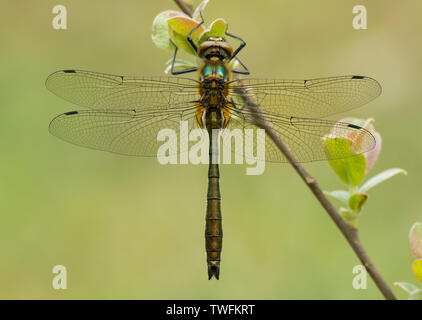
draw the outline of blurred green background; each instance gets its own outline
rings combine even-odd
[[[7,299],[124,299],[382,299],[381,295],[368,275],[368,289],[357,291],[352,288],[352,267],[360,263],[341,234],[291,167],[286,164],[267,164],[265,174],[260,176],[246,176],[244,166],[221,166],[221,179],[224,238],[220,281],[208,281],[203,233],[206,201],[207,167],[201,165],[161,166],[155,159],[127,157],[85,149],[66,143],[50,135],[47,128],[51,119],[58,114],[79,108],[56,97],[45,88],[44,81],[49,74],[57,70],[74,68],[127,75],[161,75],[170,53],[156,49],[151,40],[151,25],[156,13],[177,7],[169,0],[85,1],[81,0],[45,1],[1,0],[0,5],[0,132],[1,146],[0,171],[0,298]],[[321,0],[317,1],[289,0],[282,1],[212,0],[204,15],[207,22],[222,16],[230,23],[230,31],[246,39],[248,45],[240,55],[254,77],[305,78],[352,74],[360,74],[375,77],[383,86],[383,94],[371,104],[343,115],[376,118],[375,128],[383,135],[383,150],[370,176],[391,167],[401,167],[409,171],[408,177],[399,176],[373,190],[360,220],[360,234],[366,249],[389,284],[398,281],[417,282],[411,271],[412,256],[408,245],[408,232],[414,221],[421,221],[422,154],[420,129],[422,116],[421,63],[422,50],[420,13],[422,2],[418,0],[399,2],[391,0],[353,1]],[[306,164],[307,168],[325,190],[345,188],[325,162]],[[357,31],[352,28],[352,7],[357,4],[366,5],[368,12],[368,30]],[[52,29],[52,8],[58,4],[66,5],[68,12],[68,31]],[[61,264],[68,269],[68,290],[52,290],[52,267]],[[400,299],[408,297],[395,286],[394,291]]]

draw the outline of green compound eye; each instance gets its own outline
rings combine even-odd
[[[216,74],[217,74],[224,78],[226,76],[226,72],[225,68],[221,65],[217,65],[216,68]]]
[[[211,74],[212,74],[212,66],[210,65],[206,65],[203,70],[203,76],[205,77]]]

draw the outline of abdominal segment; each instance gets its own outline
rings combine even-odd
[[[221,107],[222,115],[224,120],[222,126],[222,128],[226,128],[230,122],[232,109],[233,109],[233,105],[231,103],[227,103],[222,109]],[[203,120],[204,112],[206,112],[206,108],[200,103],[195,103],[195,106],[197,109],[195,116],[198,126],[203,129],[204,125]]]

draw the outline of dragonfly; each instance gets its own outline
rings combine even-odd
[[[239,78],[250,73],[237,54],[247,45],[243,39],[227,32],[225,37],[210,37],[197,46],[191,38],[192,32],[201,25],[202,21],[187,35],[187,40],[201,59],[201,65],[175,71],[175,62],[178,49],[176,45],[171,67],[172,76],[154,77],[138,77],[115,75],[74,69],[57,71],[47,78],[46,87],[56,95],[84,109],[64,113],[54,118],[49,125],[49,131],[58,138],[79,146],[131,156],[156,156],[160,143],[156,137],[162,128],[173,129],[179,137],[184,134],[179,125],[182,120],[188,122],[184,131],[198,128],[209,134],[209,160],[207,201],[205,221],[205,244],[207,259],[208,279],[220,277],[222,243],[223,242],[219,164],[211,160],[218,152],[216,138],[210,133],[214,130],[255,129],[260,126],[256,120],[257,113],[246,105],[251,98],[259,108],[259,118],[270,124],[265,129],[265,161],[276,162],[288,162],[269,136],[269,130],[278,135],[288,146],[299,162],[348,158],[351,152],[342,145],[334,145],[335,153],[326,154],[323,141],[329,134],[344,137],[359,134],[362,142],[356,154],[367,152],[375,147],[375,137],[365,128],[353,124],[321,119],[342,112],[362,106],[381,94],[381,85],[370,77],[353,75],[301,80]],[[239,40],[241,44],[234,50],[228,41],[228,37]],[[179,75],[193,72],[197,73],[197,79],[186,78]],[[234,60],[238,62],[239,69],[232,67]]]

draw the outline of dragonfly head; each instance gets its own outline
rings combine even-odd
[[[221,61],[230,60],[233,53],[233,50],[230,44],[226,42],[223,37],[208,37],[208,39],[202,43],[198,48],[198,54],[201,59],[211,60],[211,58],[216,58]]]

